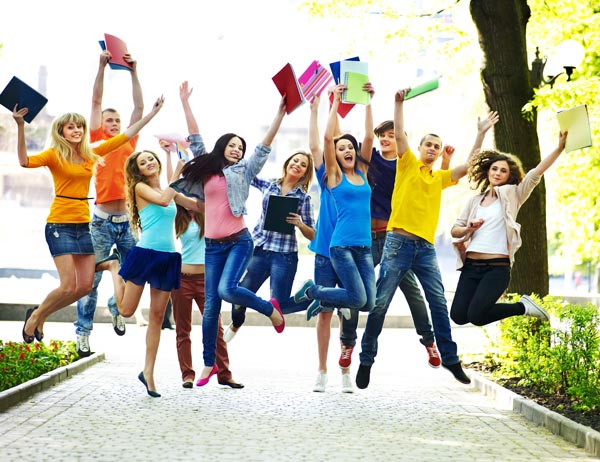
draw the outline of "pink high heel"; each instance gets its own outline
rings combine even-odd
[[[210,378],[218,372],[218,366],[215,364],[212,369],[209,375],[205,378],[201,378],[196,382],[196,386],[200,387],[205,385],[209,382]]]
[[[274,309],[278,311],[282,318],[282,322],[281,324],[277,326],[273,325],[274,328],[277,333],[282,333],[285,327],[285,319],[282,312],[278,302],[276,299],[272,298],[268,301],[273,305]]]

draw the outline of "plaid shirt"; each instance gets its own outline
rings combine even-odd
[[[250,184],[263,192],[262,208],[261,217],[253,231],[253,238],[255,247],[263,246],[263,250],[283,253],[298,252],[297,240],[295,234],[285,234],[273,231],[264,230],[263,226],[269,198],[270,195],[282,195],[280,185],[276,179],[272,179],[268,181],[255,177]],[[299,209],[297,213],[302,217],[302,221],[309,227],[314,228],[314,222],[312,204],[310,196],[306,193],[299,186],[289,192],[286,196],[299,198]]]

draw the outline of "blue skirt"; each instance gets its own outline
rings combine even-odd
[[[149,282],[151,288],[169,292],[180,287],[181,273],[181,254],[177,252],[165,252],[134,246],[127,254],[125,261],[123,262],[119,273],[125,281],[130,281],[137,285],[142,286]]]

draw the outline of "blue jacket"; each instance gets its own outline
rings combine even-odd
[[[226,179],[228,199],[232,213],[237,217],[247,214],[246,203],[249,193],[250,184],[252,180],[261,170],[266,162],[268,156],[271,151],[271,147],[260,144],[255,148],[254,153],[248,158],[244,158],[235,164],[228,166],[223,169],[223,173]],[[203,184],[200,182],[195,183],[182,178],[171,184],[170,186],[177,191],[187,196],[198,198],[204,202],[204,195]],[[206,149],[204,143],[200,134],[193,134],[188,137],[190,144],[190,149],[195,157],[206,154]]]

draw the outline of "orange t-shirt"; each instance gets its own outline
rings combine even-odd
[[[125,163],[130,154],[135,151],[139,135],[135,135],[125,143],[104,156],[104,165],[96,164],[95,180],[96,198],[96,203],[103,203],[115,200],[125,199],[125,179],[124,175]],[[96,130],[90,132],[90,142],[103,141],[111,139],[101,127]]]
[[[28,156],[28,164],[27,168],[48,167],[53,177],[55,196],[50,209],[50,213],[47,219],[47,223],[90,223],[90,212],[87,198],[93,169],[93,162],[87,161],[81,164],[76,164],[62,160],[53,147],[36,155]],[[128,141],[124,134],[120,134],[92,149],[97,155],[104,156]]]

